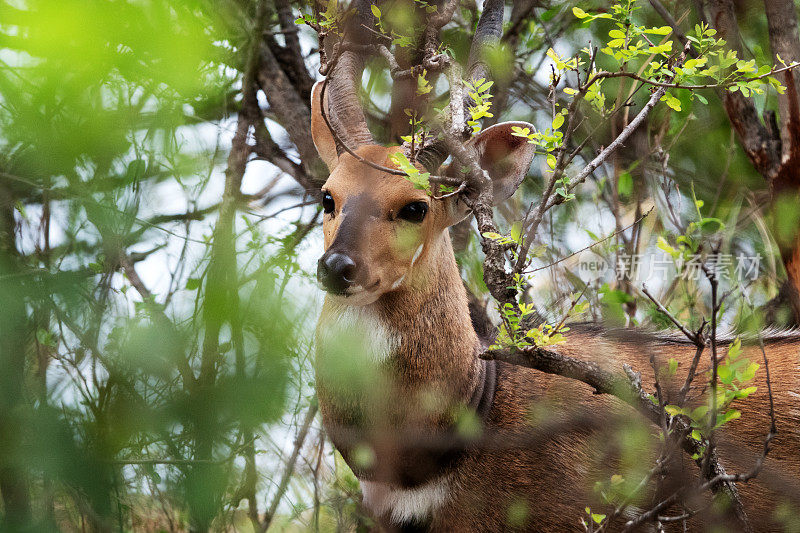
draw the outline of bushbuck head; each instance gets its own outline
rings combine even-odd
[[[425,272],[446,253],[452,254],[446,229],[464,218],[469,212],[462,197],[455,195],[441,199],[430,196],[402,176],[388,173],[372,167],[347,152],[338,153],[335,138],[321,113],[322,81],[314,87],[312,98],[312,131],[314,143],[330,171],[330,176],[322,187],[323,225],[325,252],[319,260],[317,276],[328,293],[342,298],[342,302],[349,305],[367,305],[404,284],[425,284]],[[512,126],[531,127],[528,123],[508,122],[487,128],[468,142],[478,151],[481,165],[493,180],[495,202],[504,201],[515,191],[528,169],[534,154],[534,147],[523,138],[512,136]],[[396,168],[391,159],[392,154],[402,151],[402,147],[386,147],[374,144],[370,138],[365,142],[349,145],[357,155],[380,166]],[[448,169],[427,168],[434,173],[448,174]],[[419,170],[425,170],[420,162],[415,162]],[[362,123],[358,131],[368,131]]]

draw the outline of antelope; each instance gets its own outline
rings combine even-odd
[[[356,55],[346,51],[339,60],[339,77],[329,77],[330,90],[322,97],[322,82],[315,84],[312,96],[312,140],[331,173],[322,188],[324,252],[318,262],[318,278],[327,293],[317,328],[317,389],[323,423],[333,442],[360,481],[364,507],[382,530],[393,531],[502,531],[515,528],[540,531],[582,531],[583,508],[603,508],[592,485],[609,477],[623,460],[611,445],[625,420],[635,418],[631,408],[610,395],[598,395],[581,382],[501,362],[479,359],[482,345],[472,325],[467,296],[447,229],[470,214],[459,194],[436,200],[401,176],[384,172],[364,162],[392,168],[392,155],[403,149],[374,144],[354,91],[363,66]],[[778,431],[760,477],[738,487],[748,515],[756,530],[774,530],[780,527],[775,511],[781,500],[781,481],[800,480],[800,335],[789,332],[765,338]],[[652,391],[655,379],[650,360],[677,359],[680,370],[690,367],[696,346],[667,336],[637,334],[588,326],[574,328],[553,351],[620,371],[624,363],[641,373],[643,388]],[[528,123],[508,122],[488,127],[468,141],[491,178],[497,204],[511,196],[528,171],[534,155],[533,147],[511,133],[514,126],[533,128]],[[747,471],[760,451],[769,425],[769,400],[763,370],[756,377],[757,392],[741,404],[742,417],[725,425],[724,436],[744,445],[747,452],[721,457],[729,471]],[[521,445],[514,445],[514,438],[569,418],[579,411],[592,421]],[[483,434],[507,435],[509,443],[483,447],[471,443],[476,429]],[[761,360],[758,346],[744,349],[753,361]],[[643,464],[653,465],[651,451],[642,452]],[[654,443],[658,428],[652,426],[647,440]],[[353,152],[341,150],[335,132]]]

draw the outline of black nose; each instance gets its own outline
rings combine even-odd
[[[335,252],[329,254],[327,253],[322,256],[318,263],[317,278],[323,285],[327,291],[336,294],[342,294],[353,284],[355,277],[356,264],[350,257],[342,253]]]

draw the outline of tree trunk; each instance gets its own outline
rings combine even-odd
[[[739,92],[720,91],[727,114],[749,159],[768,184],[771,192],[773,221],[780,222],[784,215],[777,211],[785,202],[785,194],[794,199],[800,197],[800,153],[800,79],[790,71],[786,71],[782,81],[786,87],[786,93],[778,96],[780,118],[778,126],[774,124],[774,116],[765,113],[766,123],[761,122],[752,99],[744,96]],[[800,60],[800,36],[798,32],[797,12],[793,0],[764,0],[769,32],[770,44],[775,62],[779,64],[778,55],[786,64]],[[794,235],[783,236],[777,231],[773,231],[779,246],[783,263],[787,273],[786,295],[793,311],[795,324],[800,325],[800,228],[795,228]],[[742,48],[734,7],[733,0],[706,0],[701,8],[708,16],[709,22],[728,43],[734,49],[741,54]]]
[[[0,485],[5,511],[0,529],[12,531],[25,527],[31,519],[27,476],[20,464],[18,451],[23,447],[20,438],[19,406],[23,400],[24,369],[28,324],[24,298],[17,275],[20,271],[15,239],[14,198],[11,191],[0,183],[0,301],[4,302],[0,317],[0,449],[5,450],[0,459]]]

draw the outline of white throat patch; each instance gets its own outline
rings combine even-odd
[[[320,341],[322,345],[329,343],[340,343],[344,341],[351,341],[355,344],[354,349],[361,348],[366,356],[371,360],[377,363],[381,363],[391,357],[401,344],[401,336],[399,332],[380,318],[371,306],[357,306],[343,305],[331,311],[331,315],[321,325],[320,330],[321,336]]]
[[[363,504],[377,516],[388,516],[391,521],[398,524],[415,520],[425,520],[436,510],[446,503],[451,494],[451,479],[449,475],[445,475],[414,488],[406,489],[393,486],[387,483],[370,481],[360,481],[363,497]]]

